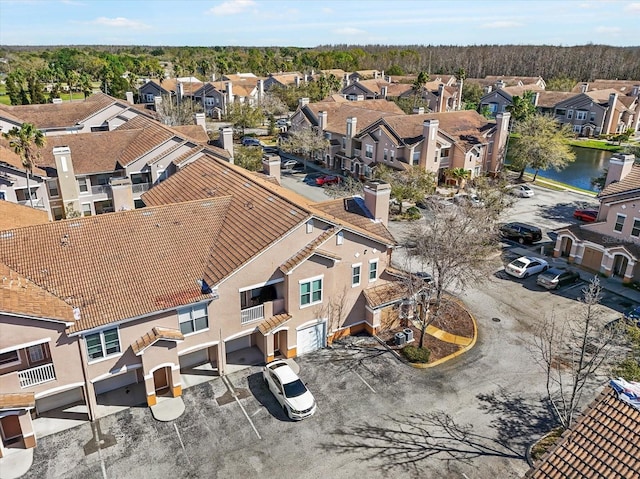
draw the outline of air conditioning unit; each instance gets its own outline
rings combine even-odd
[[[404,346],[406,343],[406,336],[403,331],[395,334],[395,342],[396,346]]]
[[[404,334],[406,338],[406,342],[409,343],[413,341],[414,339],[413,330],[410,328],[405,328],[403,331]]]

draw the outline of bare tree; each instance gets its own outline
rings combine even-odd
[[[179,102],[174,102],[169,96],[163,96],[157,107],[156,111],[159,121],[164,124],[170,126],[190,125],[194,124],[194,113],[203,111],[201,105],[189,99],[183,99]]]
[[[363,195],[363,183],[357,179],[350,177],[346,177],[338,183],[328,184],[325,188],[325,193],[333,198],[350,197]]]
[[[546,373],[546,384],[547,398],[558,421],[564,429],[570,427],[580,407],[585,388],[591,381],[597,380],[597,376],[601,368],[611,357],[616,332],[614,328],[605,328],[600,319],[601,286],[598,277],[594,278],[583,290],[582,311],[578,318],[563,318],[559,320],[553,315],[542,321],[536,332],[531,348],[533,357]]]
[[[301,127],[290,130],[286,139],[281,143],[280,147],[283,151],[296,154],[301,155],[305,161],[318,153],[325,151],[329,144],[328,140],[316,132],[311,126],[306,125]]]

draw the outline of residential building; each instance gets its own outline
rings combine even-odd
[[[0,201],[0,231],[20,227],[46,223],[49,221],[48,214],[44,211],[7,201]]]
[[[158,98],[164,98],[173,101],[181,101],[182,99],[195,97],[194,92],[200,89],[203,82],[195,77],[182,77],[178,78],[151,79],[139,88],[138,93],[139,103],[156,105]]]
[[[385,98],[388,88],[391,83],[381,78],[377,79],[358,80],[341,89],[341,94],[347,99],[351,101],[376,99],[381,98]]]
[[[263,85],[264,91],[269,91],[273,86],[277,86],[285,88],[290,87],[300,87],[302,83],[305,83],[308,79],[307,75],[297,72],[281,72],[277,73],[272,73],[265,79]]]
[[[640,270],[637,266],[640,256],[640,166],[634,164],[634,155],[616,154],[609,161],[609,167],[604,189],[599,194],[600,205],[596,222],[582,225],[573,225],[558,229],[554,251],[554,257],[565,256],[570,263],[574,263],[588,270],[610,277],[617,277],[626,283],[640,280]]]
[[[8,143],[0,138],[0,201],[6,201],[22,205],[31,206],[45,212],[50,212],[49,200],[47,186],[47,171],[34,165],[28,178],[21,159],[13,150],[8,147]]]
[[[526,92],[531,92],[533,96],[532,103],[537,106],[539,94],[545,90],[536,84],[530,84],[526,85],[506,86],[491,90],[481,97],[479,109],[488,108],[493,118],[497,113],[501,113],[508,111],[508,107],[513,104],[513,96],[523,97]]]

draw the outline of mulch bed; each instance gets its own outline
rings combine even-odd
[[[456,301],[451,299],[443,298],[441,302],[441,309],[440,314],[435,314],[431,324],[436,327],[455,335],[472,338],[474,334],[474,326],[469,312],[465,309]]]

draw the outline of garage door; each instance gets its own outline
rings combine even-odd
[[[299,355],[325,347],[325,323],[320,323],[297,331],[297,355]]]
[[[599,272],[603,256],[603,252],[587,247],[584,250],[583,257],[581,263],[582,266],[591,270]]]
[[[208,352],[208,348],[203,348],[205,349],[200,350],[180,356],[179,358],[180,368],[186,368],[191,367],[203,364],[209,362]]]
[[[116,389],[132,384],[137,382],[137,375],[135,370],[126,373],[120,374],[94,383],[95,393],[100,394]]]
[[[225,349],[226,353],[230,353],[241,349],[248,348],[252,346],[251,341],[251,335],[247,335],[233,340],[227,341],[225,344]]]
[[[38,413],[40,413],[70,405],[79,402],[84,403],[84,398],[81,386],[71,390],[37,399],[36,402],[36,409]]]

